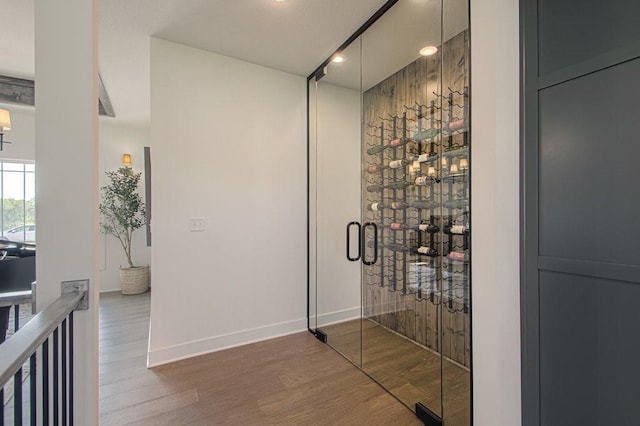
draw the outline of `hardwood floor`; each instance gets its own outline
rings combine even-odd
[[[344,322],[320,328],[327,334],[328,343],[342,353],[354,363],[361,366],[365,372],[376,380],[409,407],[413,408],[417,402],[421,402],[439,416],[444,412],[444,420],[447,426],[470,426],[470,373],[467,369],[443,357],[442,364],[438,354],[422,347],[407,339],[368,319]]]
[[[100,308],[100,424],[104,426],[117,425],[409,425],[422,424],[410,411],[336,352],[306,332],[218,352],[151,369],[145,368],[149,319],[149,294],[127,297],[112,293],[101,296]]]

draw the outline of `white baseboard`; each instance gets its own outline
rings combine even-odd
[[[327,326],[337,323],[360,318],[361,314],[361,307],[353,307],[347,309],[336,311],[318,315],[317,322],[318,327]],[[313,327],[314,323],[312,318],[311,323]]]
[[[307,330],[307,318],[293,320],[234,332],[226,334],[198,340],[182,343],[180,344],[148,351],[147,366],[149,368],[205,354],[258,342],[295,333],[302,332]]]

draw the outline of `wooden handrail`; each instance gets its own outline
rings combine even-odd
[[[0,294],[0,307],[12,306],[24,303],[31,303],[33,294],[32,290],[23,290],[25,291],[4,292]]]
[[[9,339],[0,345],[0,389],[2,389],[6,384],[30,357],[62,322],[76,307],[87,291],[82,291],[64,294],[41,312],[34,317],[24,326],[20,329]]]

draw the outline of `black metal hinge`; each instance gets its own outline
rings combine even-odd
[[[442,426],[444,421],[439,417],[428,408],[421,403],[416,403],[416,416],[427,426]]]
[[[324,343],[327,343],[327,337],[326,333],[325,333],[320,330],[316,330],[314,333],[315,337],[320,340]]]

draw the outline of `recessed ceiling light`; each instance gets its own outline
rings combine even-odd
[[[342,56],[338,55],[334,57],[332,61],[336,63],[340,63],[344,61],[344,58]]]
[[[424,47],[419,51],[420,55],[425,56],[430,56],[434,54],[438,51],[438,48],[435,46],[428,46]]]

